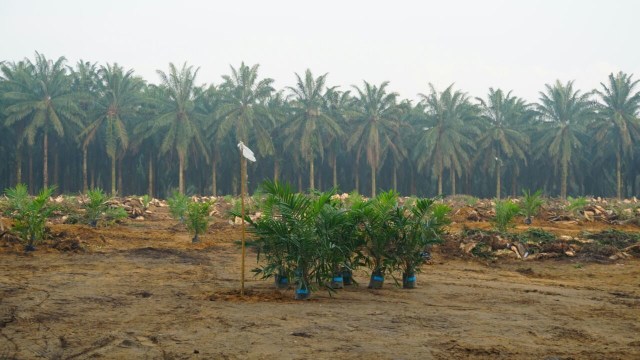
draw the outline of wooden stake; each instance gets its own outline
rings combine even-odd
[[[244,296],[244,290],[245,268],[245,212],[244,199],[245,193],[246,171],[246,160],[243,155],[241,150],[240,154],[241,178],[241,228],[242,226],[241,233],[241,247],[242,251],[241,266],[241,296]]]

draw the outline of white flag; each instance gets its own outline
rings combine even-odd
[[[237,144],[238,147],[242,153],[242,156],[248,160],[254,162],[256,161],[256,159],[252,150],[247,147],[243,142],[241,142]]]

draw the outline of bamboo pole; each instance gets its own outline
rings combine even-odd
[[[241,221],[241,247],[242,251],[241,266],[241,296],[244,296],[245,265],[245,210],[244,199],[245,193],[246,171],[246,160],[243,155],[241,150],[240,155],[241,179]]]

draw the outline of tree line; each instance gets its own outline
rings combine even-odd
[[[198,67],[169,64],[168,71],[158,70],[159,84],[150,83],[117,63],[101,65],[81,60],[71,66],[63,56],[52,60],[36,52],[34,58],[0,63],[0,189],[26,182],[32,192],[55,183],[61,193],[83,192],[98,187],[119,195],[138,194],[165,197],[173,190],[190,194],[237,194],[239,190],[240,164],[237,143],[242,141],[256,152],[258,162],[247,166],[250,190],[265,178],[290,182],[300,190],[337,188],[374,196],[379,189],[394,189],[403,194],[424,196],[466,194],[482,197],[517,195],[523,189],[542,189],[549,196],[584,194],[624,197],[636,194],[640,131],[638,81],[622,71],[608,76],[597,89],[585,93],[574,87],[573,81],[548,83],[539,95],[539,101],[532,104],[506,90],[490,88],[484,97],[473,97],[452,85],[440,90],[429,84],[416,102],[401,98],[389,88],[389,82],[374,84],[367,82],[344,89],[327,83],[328,74],[316,76],[309,70],[296,75],[292,86],[276,90],[273,79],[259,76],[259,65],[232,66],[219,84],[198,85]]]

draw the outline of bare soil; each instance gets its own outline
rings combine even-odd
[[[87,359],[92,358],[121,359],[445,359],[640,359],[640,260],[626,259],[602,265],[571,258],[524,261],[506,258],[495,261],[452,257],[439,252],[418,277],[418,289],[401,290],[388,278],[382,290],[367,290],[367,273],[355,274],[360,285],[346,288],[333,295],[321,290],[314,292],[310,301],[293,301],[293,290],[275,291],[272,281],[255,279],[249,270],[255,265],[255,253],[248,251],[246,294],[240,297],[240,228],[221,220],[212,225],[200,244],[192,244],[185,230],[160,211],[144,221],[132,221],[111,227],[96,229],[80,225],[52,225],[52,239],[32,253],[24,254],[21,246],[6,239],[0,242],[0,359]],[[582,230],[598,231],[612,226],[600,223],[542,223],[536,225],[557,234],[575,235]],[[451,231],[458,231],[462,226],[488,228],[487,222],[456,222]],[[629,226],[618,229],[638,231],[639,227]]]

